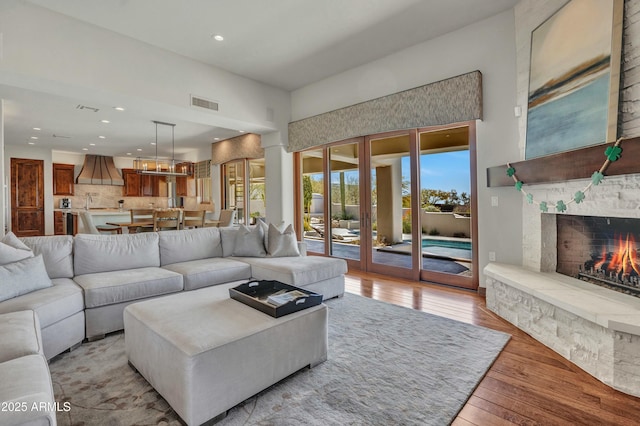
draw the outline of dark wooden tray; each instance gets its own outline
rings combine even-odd
[[[322,302],[323,296],[313,292],[277,281],[263,280],[254,280],[229,289],[230,297],[238,301],[261,311],[271,316],[276,318],[318,305]],[[268,297],[281,290],[292,291],[297,290],[307,295],[278,306],[273,305],[267,302]]]

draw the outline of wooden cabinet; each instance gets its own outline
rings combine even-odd
[[[70,164],[61,164],[53,163],[53,195],[74,195],[74,165]]]
[[[176,170],[187,172],[189,174],[186,176],[176,176],[176,196],[195,196],[195,185],[193,177],[193,163],[186,162],[184,163],[180,163],[176,165]]]
[[[140,174],[139,175],[135,169],[122,169],[123,179],[124,180],[123,195],[132,197],[139,196],[146,196],[151,197],[166,196],[166,178],[162,176]],[[164,184],[165,189],[162,188]]]
[[[54,234],[57,235],[64,235],[64,215],[62,211],[54,211]]]
[[[141,188],[141,175],[137,173],[135,169],[122,169],[123,178],[124,182],[123,193],[124,196],[141,196],[142,193]]]

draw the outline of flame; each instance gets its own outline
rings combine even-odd
[[[618,275],[622,272],[622,277],[628,277],[635,271],[636,275],[640,275],[640,266],[638,262],[637,248],[635,239],[632,234],[627,234],[625,239],[620,235],[617,240],[617,249],[613,254],[611,259],[607,267],[607,271],[614,272]],[[597,269],[599,269],[606,263],[607,257],[607,247],[603,247],[602,259],[593,266]]]

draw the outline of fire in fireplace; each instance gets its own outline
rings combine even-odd
[[[558,215],[556,219],[557,229],[557,272],[636,297],[640,297],[640,258],[638,241],[640,241],[640,219],[626,218],[614,218],[583,216]]]

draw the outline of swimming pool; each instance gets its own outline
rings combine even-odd
[[[435,247],[455,248],[456,249],[470,250],[472,249],[470,241],[443,240],[439,239],[422,239],[422,248]]]

